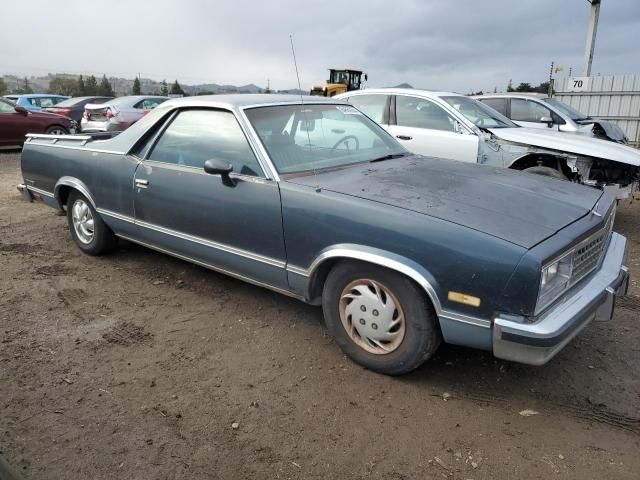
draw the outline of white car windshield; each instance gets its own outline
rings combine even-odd
[[[581,120],[585,120],[589,118],[588,116],[577,110],[565,103],[553,98],[543,98],[542,101],[554,107],[562,112],[570,118],[577,121]]]
[[[390,159],[407,155],[409,153],[378,125],[352,106],[344,104],[297,104],[295,105],[260,107],[246,110],[246,115],[254,128],[278,171],[284,174],[309,172],[323,169],[341,167],[357,163]]]
[[[509,119],[481,102],[465,96],[456,95],[454,96],[446,96],[440,97],[452,107],[456,109],[470,121],[480,128],[517,128],[518,126]]]

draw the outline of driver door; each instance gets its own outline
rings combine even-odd
[[[477,163],[479,141],[477,136],[470,132],[444,109],[435,103],[427,99],[408,95],[397,95],[392,98],[391,109],[391,120],[388,130],[401,144],[411,152],[427,156]]]
[[[189,109],[179,111],[169,120],[157,139],[139,150],[143,161],[136,170],[134,184],[134,200],[135,218],[141,241],[217,269],[276,287],[286,288],[285,255],[279,190],[277,182],[267,179],[233,112],[210,109]],[[205,161],[210,159],[222,160],[233,165],[233,172],[227,177],[206,173],[203,168]]]
[[[523,127],[542,129],[552,129],[556,131],[559,129],[559,125],[554,121],[550,128],[549,123],[540,121],[544,117],[552,119],[556,117],[548,108],[536,102],[529,100],[517,98],[511,98],[510,103],[510,117],[514,122]]]

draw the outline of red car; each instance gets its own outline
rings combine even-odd
[[[0,98],[0,147],[13,146],[21,146],[24,142],[26,133],[42,133],[58,135],[72,133],[76,133],[77,129],[77,123],[68,117],[49,113],[39,112],[29,112],[24,108],[13,103],[5,99]]]

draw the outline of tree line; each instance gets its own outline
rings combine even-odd
[[[93,75],[86,77],[80,74],[78,78],[64,75],[57,75],[50,80],[47,93],[77,97],[82,96],[96,96],[115,97],[116,94],[112,85],[108,78],[104,74],[100,81]],[[4,95],[9,93],[20,94],[27,94],[34,93],[27,77],[20,81],[16,87],[10,93],[8,87],[4,79],[0,77],[0,95]],[[160,90],[154,94],[166,96],[170,94],[175,95],[186,95],[176,78],[174,83],[169,86],[165,79],[160,84]],[[142,95],[140,78],[135,77],[130,95]]]

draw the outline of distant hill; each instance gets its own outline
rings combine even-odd
[[[230,93],[261,93],[265,91],[265,88],[252,84],[238,86],[226,84],[218,84],[214,83],[191,85],[180,82],[181,86],[187,95],[219,94]],[[34,93],[46,93],[49,87],[49,82],[57,76],[63,76],[69,78],[77,79],[79,74],[49,74],[45,76],[35,77],[29,77],[28,82]],[[118,77],[108,77],[110,83],[118,96],[130,95],[132,91],[134,79],[130,79]],[[159,94],[161,87],[161,82],[146,78],[140,78],[141,90],[143,94]],[[24,85],[24,78],[13,75],[5,75],[4,79],[10,92]],[[294,93],[299,94],[299,90],[294,89],[290,90],[283,90],[278,93]],[[169,88],[176,79],[166,79]],[[98,82],[101,77],[96,75]],[[302,94],[309,94],[306,91]]]
[[[415,88],[411,85],[407,83],[402,83],[400,84],[395,86],[390,88],[404,88],[411,89]]]

